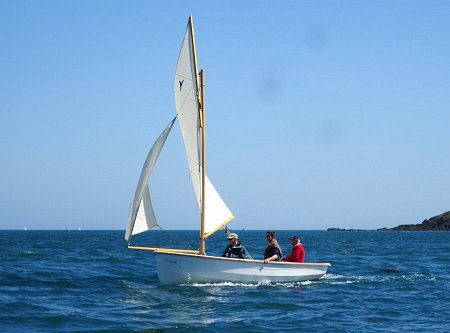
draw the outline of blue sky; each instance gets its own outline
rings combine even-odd
[[[189,14],[194,16],[200,68],[205,68],[206,87],[208,175],[237,218],[229,226],[235,229],[276,229],[377,228],[417,222],[450,209],[450,19],[450,3],[446,1],[68,1],[0,1],[0,229],[21,229],[26,225],[31,229],[125,229],[130,204],[143,162],[153,142],[174,115],[173,79],[178,54]],[[198,212],[190,182],[180,134],[176,124],[151,180],[155,210],[161,225],[166,228],[192,229],[197,227]]]

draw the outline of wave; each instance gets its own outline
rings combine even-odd
[[[308,285],[320,283],[320,280],[311,281],[307,280],[308,281],[296,282],[287,282],[283,283],[277,282],[265,282],[251,283],[249,282],[245,283],[235,282],[224,282],[192,283],[187,283],[181,284],[178,286],[199,287],[248,287],[252,288],[261,287],[281,287],[279,286],[288,287],[295,287]]]
[[[325,274],[321,280],[325,283],[332,284],[343,284],[360,283],[399,282],[405,282],[428,281],[437,281],[435,276],[417,273],[407,274],[401,274],[395,273],[395,275],[361,275],[349,276],[337,274]]]

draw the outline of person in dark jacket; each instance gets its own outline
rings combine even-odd
[[[224,252],[223,253],[222,257],[233,258],[248,259],[252,259],[252,258],[248,253],[246,249],[242,243],[238,240],[238,235],[235,233],[230,233],[227,237],[229,243]]]
[[[276,239],[276,233],[273,231],[267,231],[266,233],[266,237],[268,244],[268,245],[265,250],[264,257],[264,263],[268,263],[270,261],[280,261],[283,256],[281,249]]]
[[[292,249],[292,253],[288,256],[282,259],[284,260],[282,261],[303,263],[304,262],[305,254],[305,250],[302,244],[301,244],[299,236],[295,235],[294,235],[289,238],[293,247]]]

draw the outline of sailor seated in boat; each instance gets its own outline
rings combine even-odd
[[[294,235],[289,238],[293,247],[292,249],[292,253],[288,256],[284,258],[283,257],[283,261],[290,262],[297,262],[302,263],[304,262],[305,254],[305,250],[302,244],[301,244],[299,236],[295,235]]]
[[[266,233],[266,237],[268,244],[265,250],[264,255],[264,263],[268,263],[270,261],[280,261],[283,256],[282,250],[281,249],[276,239],[276,235],[275,231],[267,231]]]
[[[223,253],[222,257],[233,258],[248,259],[252,259],[252,258],[248,253],[246,249],[243,245],[238,239],[238,235],[235,233],[230,233],[227,237],[229,243],[224,252]]]

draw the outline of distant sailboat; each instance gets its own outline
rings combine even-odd
[[[220,282],[224,281],[243,282],[291,282],[318,279],[325,274],[329,265],[328,263],[301,263],[273,262],[266,264],[261,260],[236,259],[208,256],[205,247],[205,242],[208,237],[228,224],[234,217],[206,175],[204,88],[204,72],[197,69],[196,50],[192,17],[190,17],[178,60],[174,84],[177,115],[166,127],[153,145],[146,159],[141,173],[132,204],[125,236],[129,249],[146,250],[155,251],[158,277],[163,284],[175,284],[197,282]],[[158,248],[131,246],[131,239],[133,235],[146,231],[158,225],[151,202],[148,181],[161,151],[174,123],[178,118],[187,156],[190,174],[196,198],[201,212],[200,231],[200,242],[198,250]]]
[[[27,226],[24,226],[24,229],[22,230],[27,231]]]

